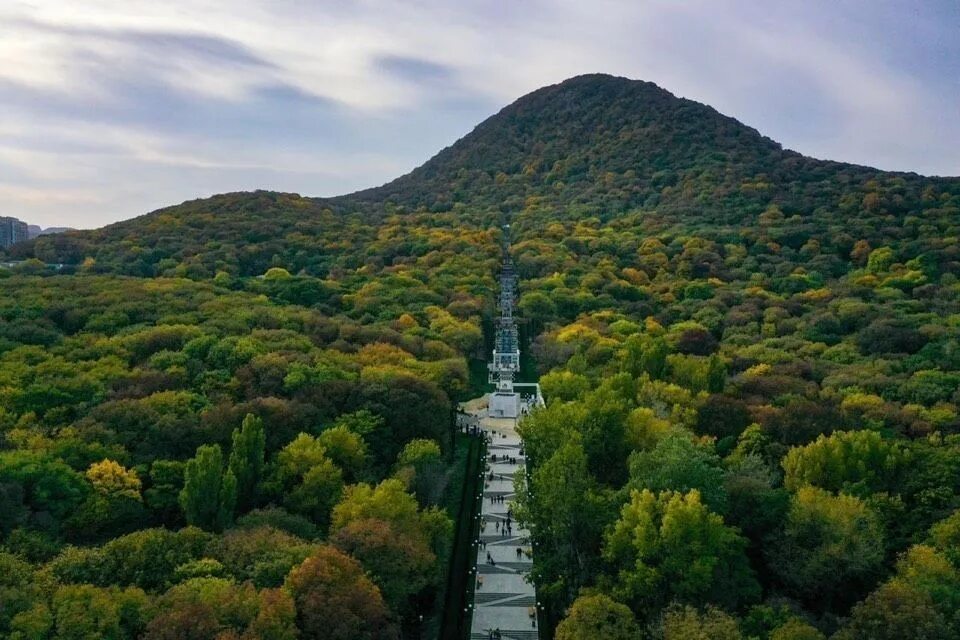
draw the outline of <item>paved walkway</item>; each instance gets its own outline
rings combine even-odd
[[[476,583],[471,630],[471,640],[488,640],[493,630],[499,630],[502,640],[538,640],[539,636],[536,626],[536,600],[534,586],[526,579],[532,567],[532,552],[529,542],[529,531],[519,528],[510,510],[514,494],[513,478],[516,471],[524,469],[525,457],[520,453],[522,444],[516,432],[514,420],[489,418],[485,414],[485,408],[479,403],[466,409],[478,418],[481,426],[490,436],[487,454],[481,515],[482,527],[476,561]]]

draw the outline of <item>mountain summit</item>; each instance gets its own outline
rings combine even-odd
[[[677,97],[653,83],[600,74],[578,76],[527,94],[477,126],[473,131],[417,169],[381,187],[346,196],[342,199],[372,202],[390,201],[411,206],[442,207],[509,188],[514,198],[506,204],[508,208],[524,196],[545,195],[561,202],[615,201],[624,204],[641,204],[648,196],[676,183],[686,173],[734,165],[740,174],[753,174],[798,154],[784,151],[775,141],[705,105]]]
[[[839,192],[846,193],[844,211],[882,182],[895,179],[900,186],[957,184],[955,179],[924,178],[915,174],[887,172],[867,167],[810,158],[786,149],[756,130],[701,103],[677,97],[653,83],[600,74],[575,77],[524,96],[478,125],[473,131],[412,172],[382,186],[333,199],[338,205],[376,207],[387,204],[439,212],[462,206],[476,210],[515,213],[536,206],[607,219],[636,207],[713,223],[742,224],[774,203],[787,214],[809,215],[818,207],[840,208]]]

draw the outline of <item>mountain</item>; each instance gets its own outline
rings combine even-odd
[[[560,207],[577,206],[588,212],[608,216],[629,207],[670,208],[697,214],[729,212],[735,222],[745,207],[750,210],[774,200],[787,212],[810,210],[808,199],[826,199],[833,188],[862,189],[870,180],[896,178],[907,184],[942,184],[940,180],[809,158],[788,150],[749,127],[702,104],[677,97],[651,83],[597,74],[577,77],[526,95],[476,127],[472,132],[412,172],[382,186],[335,199],[342,202],[397,203],[410,208],[448,209],[457,204],[494,207],[506,211],[521,211],[530,196]]]
[[[54,227],[44,228],[38,225],[28,225],[28,232],[31,239],[43,235],[47,235],[69,231],[73,231],[75,229],[68,227]]]
[[[720,233],[761,233],[760,215],[772,207],[771,217],[791,221],[789,225],[765,225],[769,238],[797,250],[813,237],[826,249],[848,253],[858,238],[877,244],[905,237],[904,220],[919,215],[947,221],[955,212],[960,179],[931,178],[809,158],[785,149],[756,131],[704,105],[676,97],[653,84],[604,75],[586,75],[538,90],[511,104],[414,171],[380,187],[329,199],[263,192],[229,194],[188,202],[97,230],[63,234],[14,249],[14,255],[75,264],[93,257],[101,270],[151,276],[182,266],[181,271],[208,277],[219,270],[254,276],[275,265],[324,277],[337,268],[356,269],[358,253],[378,236],[377,225],[386,216],[413,212],[449,216],[438,225],[495,227],[503,214],[512,216],[519,237],[536,237],[550,221],[592,219],[607,221],[638,213],[649,230],[679,225]],[[339,249],[332,251],[314,241],[327,235]]]
[[[409,174],[385,185],[343,197],[346,201],[395,202],[409,206],[448,207],[457,202],[471,204],[510,192],[510,198],[500,206],[509,210],[521,209],[524,197],[537,196],[556,202],[622,206],[642,204],[650,196],[678,182],[689,170],[707,171],[725,166],[736,166],[738,176],[755,175],[799,154],[783,151],[779,145],[750,128],[702,104],[679,98],[651,83],[597,74],[578,77],[529,93],[476,127],[472,132]]]

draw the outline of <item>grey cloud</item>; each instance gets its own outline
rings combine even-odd
[[[375,65],[382,72],[415,82],[437,82],[452,79],[455,75],[455,70],[451,67],[423,59],[398,55],[380,56],[375,61]]]
[[[129,29],[67,25],[27,18],[9,20],[8,25],[18,29],[29,30],[71,38],[81,44],[84,40],[102,41],[122,44],[156,56],[184,56],[190,58],[211,60],[234,65],[269,68],[275,66],[256,54],[241,42],[229,38],[207,34],[159,30]]]

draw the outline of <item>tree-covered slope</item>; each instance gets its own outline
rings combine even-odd
[[[652,84],[602,75],[587,75],[535,91],[503,109],[413,172],[381,187],[331,199],[315,199],[265,192],[229,194],[189,202],[96,230],[45,237],[15,249],[15,257],[34,256],[44,261],[78,264],[91,257],[96,271],[143,275],[183,275],[206,278],[221,270],[238,275],[256,275],[275,265],[317,276],[358,268],[382,235],[383,222],[395,214],[421,213],[414,231],[406,217],[391,236],[391,248],[373,252],[391,262],[422,256],[435,249],[426,230],[436,227],[486,229],[495,225],[499,215],[541,212],[542,221],[596,217],[605,222],[639,210],[648,217],[691,225],[756,228],[760,215],[773,203],[790,221],[790,231],[774,234],[772,239],[798,249],[811,234],[830,248],[849,252],[853,239],[896,239],[922,232],[908,225],[926,224],[929,236],[943,230],[932,228],[959,213],[960,180],[887,172],[841,163],[811,159],[787,150],[750,128],[701,104],[678,98]]]
[[[655,84],[602,75],[586,75],[529,93],[479,125],[469,134],[409,174],[380,187],[344,197],[346,201],[395,202],[411,207],[446,208],[456,203],[498,207],[505,211],[522,209],[526,197],[544,198],[550,202],[616,209],[643,204],[666,188],[699,176],[712,180],[742,179],[779,168],[786,159],[803,159],[796,153],[786,152],[776,143],[748,127],[704,105],[675,97]]]

